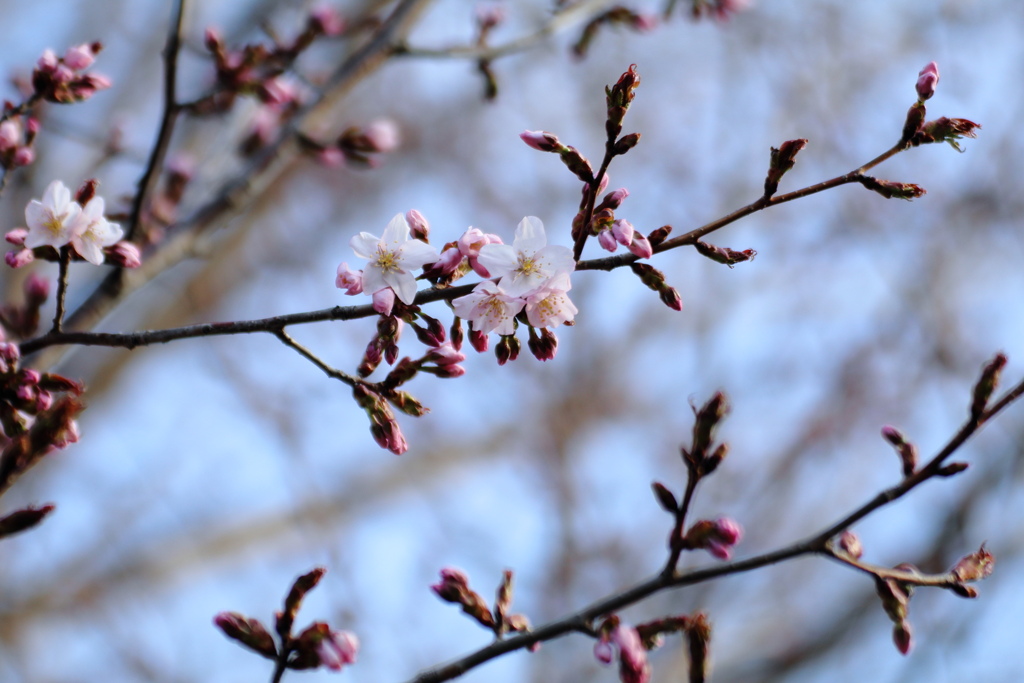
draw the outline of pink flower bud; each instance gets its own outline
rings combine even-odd
[[[635,231],[631,223],[622,219],[618,219],[612,223],[612,234],[617,242],[622,245],[628,247],[632,244]]]
[[[601,178],[598,185],[596,192],[597,196],[601,194],[606,190],[609,184],[610,178],[606,172]]]
[[[924,101],[929,99],[934,95],[937,83],[939,82],[939,73],[936,61],[932,61],[919,72],[919,77],[915,87],[920,101]]]
[[[349,268],[346,262],[343,262],[338,266],[336,280],[336,287],[346,290],[346,294],[351,295],[356,295],[362,293],[363,289],[362,276],[362,271],[354,271]]]
[[[316,154],[316,158],[317,162],[326,167],[331,168],[339,168],[344,164],[345,156],[340,148],[333,146],[320,149]]]
[[[400,145],[400,131],[396,123],[389,119],[379,119],[370,123],[364,128],[363,133],[366,139],[376,152],[386,153],[394,150]]]
[[[65,64],[73,70],[84,70],[93,64],[95,57],[92,46],[88,44],[82,44],[77,46],[69,47],[66,51],[63,58]]]
[[[354,633],[347,631],[336,631],[331,633],[318,644],[316,651],[322,665],[334,671],[341,671],[345,664],[355,664],[359,648],[359,641]]]
[[[561,151],[564,147],[557,137],[553,134],[542,131],[525,131],[520,134],[520,138],[530,147],[537,150],[547,152],[556,152]]]
[[[21,127],[15,120],[8,120],[0,123],[0,152],[16,147],[22,142]]]
[[[25,228],[16,228],[9,231],[5,234],[5,240],[11,244],[18,246],[22,246],[29,231]]]
[[[223,39],[220,31],[216,27],[210,26],[205,29],[204,34],[204,45],[211,51],[216,51],[222,47],[223,43]]]
[[[638,231],[634,231],[633,238],[628,247],[629,251],[641,258],[650,258],[653,254],[653,249],[646,236]]]
[[[658,23],[657,16],[652,14],[637,14],[632,21],[632,27],[637,30],[643,32],[652,30],[657,27]]]
[[[345,23],[343,17],[331,7],[327,6],[320,6],[312,10],[309,17],[309,22],[315,31],[329,37],[340,35],[345,30]]]
[[[613,210],[619,208],[623,200],[629,196],[629,191],[625,188],[619,188],[606,195],[602,202],[602,206],[609,208]]]
[[[5,256],[5,261],[7,265],[13,268],[21,268],[34,260],[34,254],[32,250],[27,249],[9,251]]]
[[[425,274],[429,277],[434,278],[445,278],[451,276],[458,268],[462,264],[464,257],[459,249],[456,247],[447,249],[441,253],[440,259],[425,270]]]
[[[386,287],[372,294],[374,310],[385,316],[389,316],[393,307],[395,299],[395,293],[390,287]]]
[[[37,307],[43,303],[49,297],[50,289],[50,284],[48,280],[40,276],[36,273],[31,273],[26,279],[23,286],[26,299],[29,304]]]
[[[17,149],[12,159],[14,166],[19,167],[30,165],[35,160],[35,153],[32,148],[23,146]]]
[[[610,252],[615,252],[618,246],[615,238],[611,230],[602,230],[598,236],[598,240],[601,247]]]
[[[495,4],[481,4],[476,7],[476,20],[481,29],[491,29],[505,20],[505,9],[501,5]]]
[[[406,221],[409,225],[411,233],[411,237],[428,243],[429,231],[429,222],[418,210],[412,209],[405,214]]]
[[[594,654],[596,659],[601,663],[606,665],[611,664],[614,658],[614,649],[612,645],[609,641],[601,640],[594,645]]]
[[[37,62],[37,68],[41,71],[51,73],[55,70],[58,65],[59,61],[55,53],[50,49],[45,49]]]
[[[131,242],[125,241],[120,241],[105,249],[107,255],[107,259],[110,264],[129,269],[137,268],[141,266],[141,253],[138,246]]]

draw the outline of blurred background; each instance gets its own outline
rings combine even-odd
[[[677,447],[690,438],[692,408],[722,388],[733,405],[721,432],[732,453],[695,499],[696,517],[732,516],[746,528],[738,558],[787,545],[821,529],[899,479],[899,462],[878,429],[895,424],[930,458],[963,423],[980,367],[1000,349],[1008,354],[1007,384],[1024,375],[1021,88],[1024,6],[1011,0],[759,2],[726,23],[677,17],[652,31],[602,30],[584,60],[569,53],[585,22],[577,20],[493,64],[500,93],[489,103],[472,59],[396,57],[358,83],[311,133],[387,119],[398,124],[402,144],[373,168],[327,167],[298,157],[250,204],[219,219],[190,257],[130,297],[97,327],[115,332],[260,317],[354,303],[333,285],[338,262],[360,267],[347,242],[359,230],[378,234],[394,214],[416,208],[429,219],[435,245],[456,239],[470,224],[509,240],[524,214],[542,218],[551,242],[566,245],[581,186],[554,157],[529,149],[517,137],[522,130],[549,130],[596,162],[603,149],[604,89],[634,62],[643,80],[624,126],[644,139],[611,167],[611,186],[631,192],[618,214],[645,232],[667,223],[680,235],[759,197],[771,148],[792,137],[810,140],[781,192],[846,173],[897,141],[920,68],[935,59],[942,77],[928,115],[969,118],[984,126],[962,155],[944,144],[916,148],[875,169],[877,177],[923,185],[928,195],[903,203],[849,185],[761,212],[708,237],[715,245],[758,250],[757,259],[730,269],[683,248],[651,259],[683,296],[683,312],[669,310],[626,269],[573,276],[577,325],[559,329],[558,358],[542,364],[527,353],[505,367],[470,350],[464,378],[418,377],[408,388],[432,410],[423,419],[399,418],[411,449],[400,458],[376,447],[349,390],[267,335],[198,339],[136,350],[71,349],[44,362],[89,386],[80,443],[50,456],[6,495],[4,509],[52,500],[58,509],[41,527],[3,542],[0,563],[0,680],[15,683],[98,681],[231,682],[270,680],[270,664],[225,639],[210,620],[227,609],[270,622],[293,578],[320,564],[329,570],[298,616],[299,627],[319,618],[358,633],[364,649],[344,680],[397,681],[488,644],[490,636],[428,590],[444,565],[464,568],[476,589],[490,598],[504,568],[516,570],[515,609],[541,624],[647,577],[661,568],[670,521],[649,492],[654,479],[680,492],[685,478]],[[652,597],[621,615],[632,622],[704,609],[711,620],[714,681],[1023,681],[1024,577],[1023,408],[1015,404],[957,454],[971,469],[955,479],[931,482],[855,526],[869,562],[943,572],[985,540],[998,565],[972,602],[938,590],[918,590],[909,606],[916,648],[902,657],[869,578],[815,557]],[[127,207],[160,122],[161,60],[171,3],[136,0],[5,2],[0,7],[8,33],[0,68],[24,78],[42,51],[99,39],[106,45],[94,68],[115,84],[83,105],[45,108],[35,164],[12,175],[0,203],[4,230],[23,224],[25,204],[55,178],[72,187],[97,176],[109,207]],[[185,20],[180,97],[196,98],[214,83],[202,30],[217,25],[231,45],[299,32],[310,3],[209,0],[191,3]],[[197,164],[181,215],[198,208],[241,167],[237,147],[258,111],[242,100],[223,117],[183,119],[171,147]],[[594,660],[591,640],[576,635],[475,668],[464,681],[545,683],[618,680]],[[410,27],[408,45],[436,50],[474,42],[476,2],[437,0]],[[375,328],[373,319],[292,327],[294,337],[340,369],[353,372]],[[550,20],[551,1],[506,2],[507,19],[491,35],[496,46],[530,34]],[[341,39],[312,49],[297,65],[312,90],[354,45]],[[655,682],[683,680],[686,648],[673,638],[651,656]],[[104,270],[78,264],[71,270],[70,308],[85,300]],[[390,3],[342,2],[334,6],[350,20]],[[8,301],[20,298],[22,271],[3,270]],[[329,680],[335,673],[289,673],[285,680]],[[423,352],[411,334],[402,340],[403,356]],[[713,564],[707,553],[693,553],[685,566]],[[425,311],[450,322],[443,303]],[[663,7],[647,0],[634,9],[657,13]],[[591,243],[585,258],[605,255]]]

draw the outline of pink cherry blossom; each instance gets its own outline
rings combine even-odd
[[[527,294],[560,273],[571,273],[576,266],[571,250],[565,246],[548,245],[543,224],[538,217],[527,216],[518,225],[512,246],[491,244],[480,247],[479,263],[494,277],[500,278],[499,284],[508,296],[519,297]]]
[[[361,294],[363,290],[362,271],[354,271],[349,268],[346,262],[343,262],[338,266],[336,280],[336,287],[346,290],[346,294],[351,295]]]
[[[543,286],[535,290],[526,297],[526,312],[529,323],[535,327],[554,327],[573,320],[578,310],[569,299],[568,294],[571,284],[567,273],[560,273]]]
[[[514,318],[527,304],[522,298],[510,296],[491,280],[478,284],[470,294],[456,299],[452,302],[456,315],[471,322],[473,331],[484,334],[495,331],[502,335],[509,335],[515,333]]]
[[[381,238],[363,231],[351,239],[350,245],[358,256],[370,260],[363,272],[363,288],[365,293],[374,294],[385,288],[391,288],[399,299],[406,304],[412,304],[417,291],[416,278],[412,271],[437,260],[439,256],[435,248],[421,241],[410,238],[410,227],[404,215],[398,213],[388,224]]]
[[[119,241],[123,235],[123,231],[118,224],[110,223],[103,214],[105,206],[103,197],[95,196],[86,203],[82,210],[80,228],[71,236],[71,243],[75,250],[86,260],[95,265],[101,265],[104,260],[103,248],[113,245]]]
[[[919,78],[916,84],[916,89],[919,99],[923,101],[930,99],[934,94],[939,78],[939,72],[936,61],[932,61],[919,72]]]

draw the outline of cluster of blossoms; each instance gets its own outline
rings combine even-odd
[[[141,262],[139,250],[134,244],[121,240],[123,232],[120,226],[107,220],[104,214],[105,204],[103,197],[95,195],[96,181],[87,181],[72,200],[70,191],[61,181],[52,181],[45,190],[42,200],[31,200],[25,209],[27,228],[17,228],[8,232],[5,237],[8,242],[22,248],[7,253],[4,260],[12,267],[22,267],[39,256],[56,257],[45,248],[61,249],[69,244],[80,257],[97,266],[106,261],[124,267],[138,267]]]
[[[471,324],[471,342],[478,351],[487,350],[487,334],[495,332],[504,337],[514,335],[518,317],[524,318],[532,328],[551,328],[571,322],[578,311],[569,298],[570,274],[576,266],[568,247],[548,245],[542,221],[535,217],[525,217],[517,227],[512,245],[503,244],[501,238],[472,227],[440,254],[426,242],[430,227],[419,212],[411,211],[404,215],[395,215],[380,238],[364,231],[352,238],[350,244],[357,256],[369,260],[363,271],[353,271],[344,261],[338,268],[336,285],[350,295],[364,293],[372,296],[375,309],[384,316],[390,315],[396,299],[407,305],[412,305],[417,291],[415,271],[426,266],[427,277],[449,282],[471,270],[488,279],[478,284],[471,293],[452,302],[456,314]],[[541,337],[531,337],[537,356],[545,359],[553,357],[557,343],[546,329]],[[446,359],[460,350],[454,346],[449,350],[439,347],[438,357]]]

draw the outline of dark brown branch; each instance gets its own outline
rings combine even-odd
[[[185,0],[177,0],[174,7],[172,19],[163,53],[164,63],[164,101],[162,117],[159,131],[144,172],[138,183],[138,188],[134,199],[125,239],[131,241],[138,232],[146,199],[151,193],[158,178],[158,170],[163,164],[170,142],[179,108],[176,97],[177,69],[185,4]]]
[[[850,525],[886,505],[935,474],[934,470],[929,476],[908,478],[900,485],[878,495],[841,520],[814,536],[786,547],[743,560],[725,563],[712,567],[671,574],[659,574],[619,593],[602,599],[575,613],[532,630],[491,644],[455,661],[421,673],[407,683],[438,683],[456,678],[473,668],[504,654],[575,632],[590,632],[592,622],[599,618],[636,603],[662,590],[697,584],[715,578],[749,571],[803,555],[820,554],[835,557],[826,547],[827,541]],[[928,470],[949,457],[980,427],[1014,401],[1024,395],[1024,380],[1008,392],[978,419],[967,422],[922,471]],[[897,496],[886,495],[895,491],[901,491]]]

